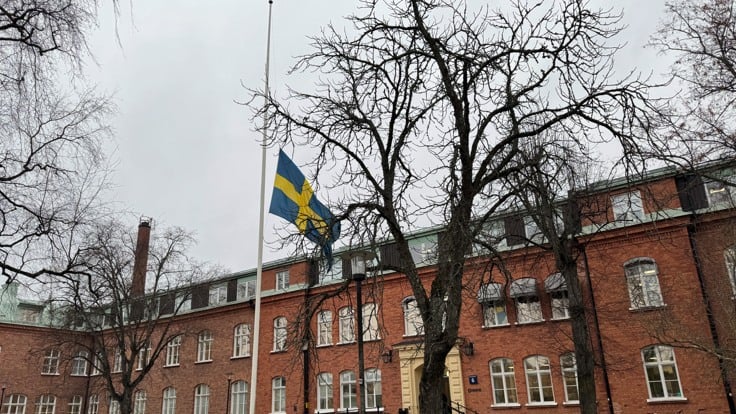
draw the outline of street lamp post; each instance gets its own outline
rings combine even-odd
[[[365,409],[364,405],[365,397],[364,370],[363,324],[362,293],[362,282],[366,276],[366,263],[375,257],[374,253],[363,251],[349,252],[342,256],[350,261],[351,271],[351,279],[356,282],[357,330],[358,364],[358,374],[359,396],[357,401],[359,414],[365,414]]]

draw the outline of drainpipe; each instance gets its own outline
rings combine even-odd
[[[688,236],[690,247],[697,273],[702,299],[706,309],[706,314],[713,343],[717,351],[719,367],[723,384],[725,394],[729,408],[730,414],[736,414],[736,406],[734,403],[731,385],[726,371],[725,362],[720,352],[721,348],[718,333],[712,311],[710,300],[705,285],[701,263],[697,248],[697,243],[695,238],[696,228],[695,221],[696,217],[693,213],[690,217],[690,222],[687,227]]]
[[[589,268],[588,256],[584,245],[580,244],[578,247],[583,255],[586,281],[588,286],[588,290],[591,300],[591,304],[595,329],[596,342],[600,350],[601,366],[603,377],[608,409],[610,414],[614,414],[614,410],[610,384],[605,357],[602,338],[595,300],[595,296],[593,291]]]

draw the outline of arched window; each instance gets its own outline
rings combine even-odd
[[[18,394],[12,394],[8,396],[7,402],[5,402],[4,407],[3,414],[25,414],[27,399],[26,395]]]
[[[565,402],[570,403],[579,403],[579,396],[577,375],[576,360],[573,352],[563,354],[560,358],[562,375],[565,391]]]
[[[233,350],[233,357],[244,357],[250,355],[250,325],[246,324],[240,324],[235,327],[234,331]]]
[[[357,388],[355,375],[353,371],[344,371],[340,374],[341,396],[341,404],[340,409],[342,410],[357,409]]]
[[[565,278],[561,273],[554,273],[546,278],[544,284],[547,293],[549,294],[550,298],[552,314],[552,319],[569,319],[569,299],[567,285]]]
[[[87,351],[79,350],[75,354],[72,360],[71,372],[70,375],[75,376],[87,376],[87,361],[88,355]],[[80,410],[81,408],[81,400],[80,402]]]
[[[176,389],[172,387],[168,387],[163,390],[162,407],[162,414],[176,414]]]
[[[355,333],[354,326],[353,309],[350,307],[344,307],[339,309],[338,313],[339,317],[339,343],[350,343],[355,341]]]
[[[287,319],[284,317],[278,317],[274,319],[274,345],[273,352],[279,352],[285,350],[287,335]]]
[[[642,349],[642,356],[650,399],[654,400],[681,399],[683,398],[673,347],[661,345],[656,345]]]
[[[423,322],[416,301],[414,297],[408,297],[403,300],[402,305],[404,314],[405,336],[412,336],[421,335],[424,333]]]
[[[364,372],[365,382],[365,407],[368,409],[378,409],[382,407],[382,394],[381,373],[380,369],[369,369]]]
[[[664,305],[658,278],[658,268],[654,260],[650,258],[637,258],[629,261],[624,264],[625,273],[630,297],[631,308],[634,309],[650,307],[658,307]]]
[[[231,396],[230,400],[231,402],[230,414],[247,414],[249,409],[248,388],[248,383],[244,381],[240,380],[232,383],[230,389]]]
[[[522,278],[513,281],[510,287],[510,295],[515,301],[517,313],[517,322],[521,324],[540,322],[544,320],[543,318],[539,296],[537,290],[537,284],[535,278]]]
[[[513,360],[506,358],[499,358],[491,361],[490,364],[491,377],[494,400],[494,406],[518,406],[518,401],[517,392],[515,384],[515,372]]]
[[[550,363],[549,358],[538,355],[527,357],[524,361],[524,366],[526,375],[527,383],[528,398],[529,404],[541,404],[554,402],[554,395],[552,385]]]
[[[332,312],[328,310],[325,310],[318,313],[318,318],[317,316],[318,324],[318,346],[324,346],[332,344]]]
[[[108,408],[108,414],[120,414],[120,406],[119,401],[111,397],[110,398]]]
[[[368,341],[376,340],[380,339],[380,333],[378,323],[378,316],[377,312],[378,308],[375,303],[367,303],[363,305],[363,310],[362,314],[363,318],[363,340]]]
[[[145,414],[147,397],[146,391],[142,390],[139,390],[134,393],[133,404],[133,414]]]
[[[478,293],[478,302],[481,304],[483,313],[483,327],[502,326],[508,324],[506,305],[503,285],[499,283],[482,284]]]
[[[332,373],[320,373],[317,377],[317,410],[334,410],[333,395],[333,388]]]
[[[204,362],[211,361],[211,355],[213,339],[213,334],[209,331],[206,330],[201,332],[198,336],[198,343],[197,362]]]
[[[99,398],[97,394],[92,394],[91,396],[90,394],[88,401],[87,414],[98,414],[99,410]]]
[[[194,402],[194,414],[208,414],[209,404],[210,390],[208,385],[204,384],[200,384],[195,387]]]
[[[284,377],[277,377],[272,380],[272,414],[279,413],[286,413],[286,383]]]
[[[40,395],[37,401],[36,408],[36,414],[54,414],[55,410],[56,397],[54,395],[46,394],[44,395]]]
[[[178,335],[170,340],[167,345],[167,350],[166,355],[165,366],[179,366],[179,356],[181,344],[181,335]]]

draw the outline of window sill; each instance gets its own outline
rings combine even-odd
[[[522,406],[518,403],[507,403],[505,404],[493,404],[492,403],[491,408],[498,409],[508,409],[519,408]]]
[[[252,355],[249,354],[245,354],[247,355],[236,355],[231,357],[230,359],[233,360],[248,358]]]
[[[163,368],[171,368],[178,367],[181,365],[178,363],[176,364],[174,364],[164,365]]]
[[[356,341],[351,341],[347,342],[339,342],[335,345],[339,346],[346,345],[351,345],[356,343]]]
[[[273,354],[284,353],[287,351],[285,349],[281,349],[279,350],[273,350],[269,353]]]
[[[333,409],[318,409],[313,412],[316,414],[322,414],[329,413],[333,413],[336,411]]]
[[[87,377],[87,374],[70,374],[70,377]]]
[[[568,316],[564,317],[554,317],[549,320],[551,321],[565,321],[570,320],[570,317]]]
[[[329,347],[335,345],[331,343],[326,343],[324,344],[319,344],[315,347],[320,348]],[[325,412],[327,412],[326,410]],[[330,412],[332,412],[331,410]]]
[[[568,402],[563,402],[563,406],[567,406],[576,407],[580,405],[580,402],[578,401],[566,401]]]
[[[644,312],[658,310],[663,309],[667,307],[667,304],[661,304],[663,305],[649,306],[644,306],[636,308],[629,307],[629,311],[632,312]]]
[[[530,321],[522,322],[516,322],[513,324],[518,326],[522,325],[528,325],[541,324],[547,321],[545,319],[541,319],[541,320]]]
[[[41,373],[42,376],[57,376],[61,375],[57,372],[55,373]]]
[[[689,401],[686,397],[667,397],[665,398],[649,398],[647,399],[647,403],[651,404],[678,403],[684,403]]]
[[[538,408],[551,407],[555,407],[559,405],[555,402],[539,402],[537,403],[529,403],[525,406],[528,408],[535,408],[540,407]]]
[[[213,360],[209,359],[210,360],[204,360],[196,361],[194,362],[195,366],[197,364],[204,364],[213,362]]]
[[[512,326],[508,323],[504,324],[490,325],[486,325],[482,326],[483,329],[487,329],[502,328]]]

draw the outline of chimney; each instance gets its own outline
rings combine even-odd
[[[143,296],[145,292],[145,284],[148,258],[150,234],[151,219],[143,217],[140,221],[138,228],[137,242],[135,252],[132,283],[131,288],[131,296],[135,298]]]

